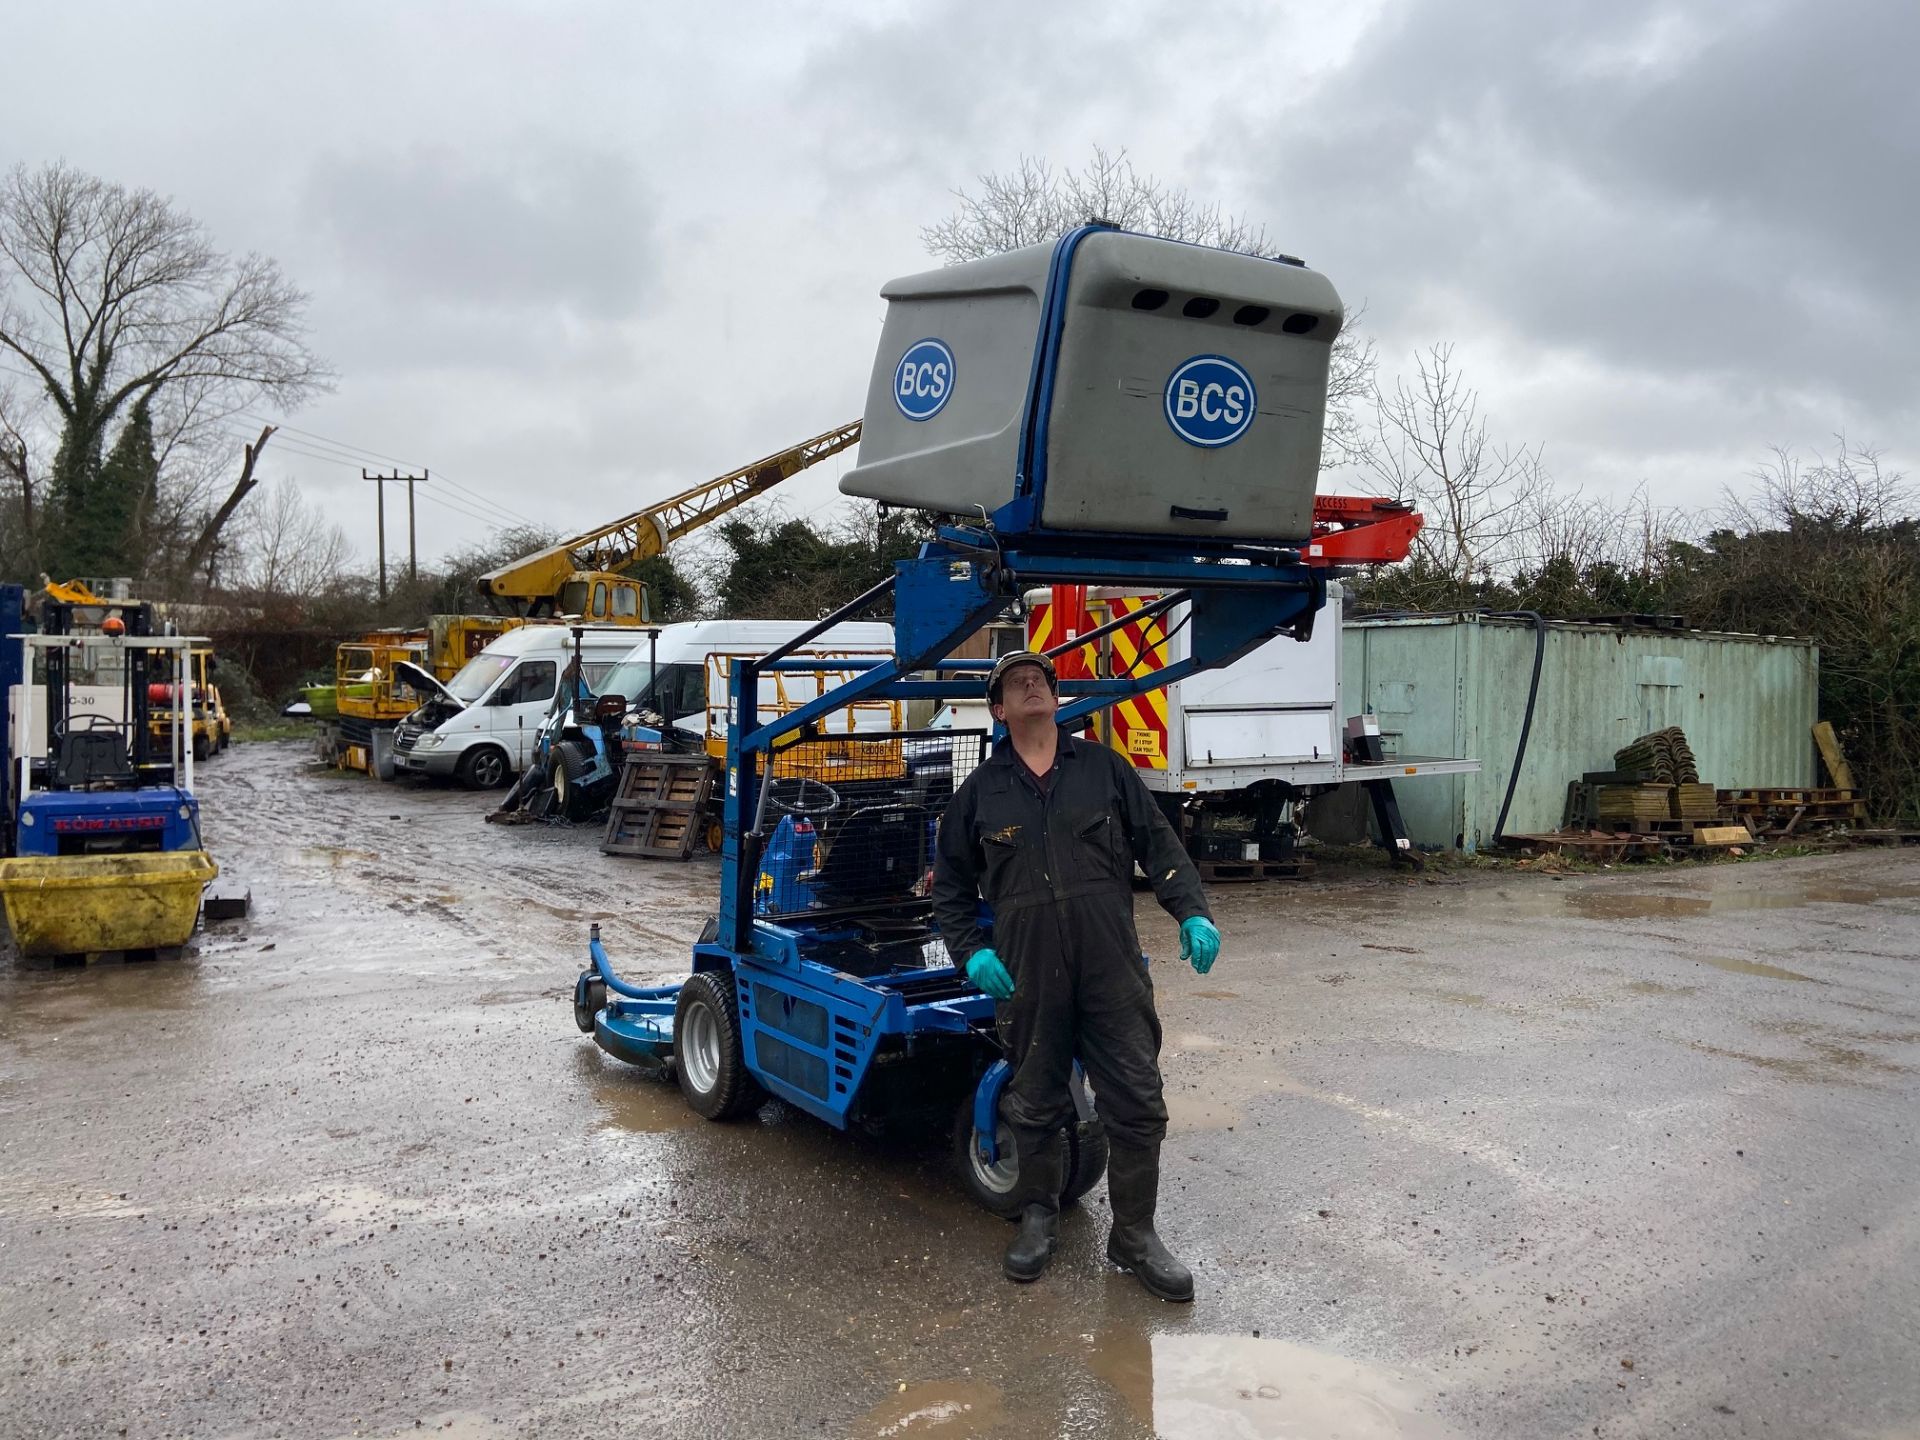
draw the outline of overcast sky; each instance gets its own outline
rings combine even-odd
[[[1838,429],[1904,463],[1915,451],[1920,129],[1920,5],[1839,1],[1645,3],[1035,4],[996,0],[862,5],[408,4],[68,3],[10,7],[0,30],[0,165],[56,161],[169,196],[230,249],[268,253],[311,295],[312,343],[339,374],[338,388],[285,420],[309,434],[434,472],[421,500],[423,559],[482,538],[503,514],[581,530],[858,415],[890,277],[929,267],[918,230],[952,209],[951,191],[1031,154],[1078,166],[1096,144],[1127,150],[1139,168],[1248,215],[1362,305],[1389,379],[1421,345],[1451,341],[1499,440],[1540,444],[1557,479],[1608,494],[1648,481],[1663,503],[1710,504],[1776,444],[1829,451]],[[286,432],[265,467],[330,506],[362,554],[373,551],[373,498],[359,465],[297,455]],[[786,489],[796,514],[833,506],[833,462]]]

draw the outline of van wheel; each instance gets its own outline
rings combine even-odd
[[[554,745],[551,769],[551,781],[558,813],[566,819],[577,820],[585,817],[591,807],[580,780],[592,763],[582,745],[575,741],[565,740]]]
[[[476,790],[489,790],[499,788],[506,783],[510,772],[504,752],[493,746],[482,746],[468,751],[459,764],[456,776],[465,788]]]

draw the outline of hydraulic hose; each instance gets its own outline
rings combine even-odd
[[[1543,663],[1547,621],[1538,611],[1526,610],[1507,612],[1484,612],[1491,618],[1525,618],[1532,621],[1535,633],[1535,650],[1531,677],[1522,725],[1511,768],[1509,781],[1492,837],[1496,845],[1503,839],[1505,826],[1528,744]]]

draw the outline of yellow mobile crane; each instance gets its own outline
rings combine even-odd
[[[526,617],[565,614],[600,623],[639,624],[648,618],[643,585],[623,573],[636,563],[661,554],[671,543],[817,463],[858,443],[862,424],[856,420],[692,488],[655,505],[484,574],[478,579],[481,593],[495,609]]]
[[[321,755],[354,770],[375,768],[375,730],[389,730],[426,698],[394,679],[394,663],[403,658],[430,670],[438,680],[450,680],[488,641],[524,623],[568,617],[599,624],[640,626],[652,618],[643,583],[624,572],[637,563],[661,553],[672,542],[771,489],[780,482],[858,443],[862,423],[854,421],[693,487],[656,504],[482,575],[477,587],[494,613],[486,616],[433,616],[426,632],[376,632],[345,643],[337,650],[335,700],[338,718],[323,721],[319,742]]]

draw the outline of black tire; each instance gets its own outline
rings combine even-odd
[[[206,736],[202,733],[195,733],[192,742],[192,755],[196,763],[206,762],[210,757],[210,747]]]
[[[584,792],[581,779],[591,766],[591,757],[578,741],[564,740],[554,744],[550,766],[550,779],[555,798],[555,809],[564,819],[575,820],[583,818],[592,810],[591,802]]]
[[[462,786],[471,790],[488,790],[500,788],[507,783],[511,773],[506,754],[496,746],[484,745],[468,750],[457,766],[457,777]]]
[[[1096,1117],[1069,1126],[1069,1161],[1061,1202],[1063,1207],[1075,1204],[1091,1191],[1105,1174],[1110,1154],[1109,1142],[1102,1122]]]
[[[961,1099],[953,1127],[952,1154],[962,1185],[979,1206],[1009,1221],[1019,1218],[1016,1200],[1018,1169],[1010,1129],[1001,1120],[998,1139],[999,1161],[989,1167],[974,1147],[973,1107],[974,1093],[970,1088]],[[1065,1178],[1060,1201],[1063,1208],[1077,1203],[1100,1181],[1108,1165],[1109,1145],[1103,1126],[1097,1118],[1067,1126],[1067,1154]]]
[[[708,973],[693,974],[681,987],[675,1009],[675,1071],[678,1085],[692,1110],[708,1119],[720,1121],[751,1113],[764,1104],[766,1093],[747,1071],[731,975]]]
[[[585,1034],[594,1033],[596,1015],[606,1004],[606,981],[595,971],[583,971],[576,979],[573,996],[573,1010],[577,1028]]]

